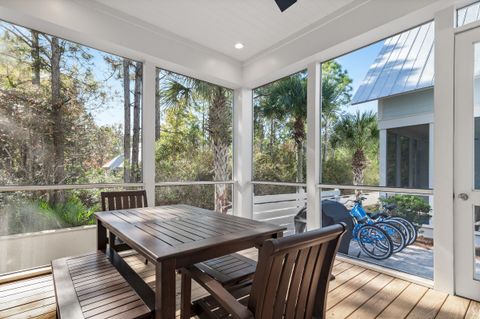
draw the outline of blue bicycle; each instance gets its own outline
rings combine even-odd
[[[385,204],[382,211],[373,213],[367,213],[372,220],[377,221],[385,221],[390,223],[395,224],[401,229],[406,239],[406,246],[413,244],[416,240],[418,235],[417,228],[411,222],[404,218],[395,215],[396,205],[392,204]]]
[[[354,223],[353,238],[358,242],[361,249],[364,253],[373,258],[381,260],[389,257],[394,253],[401,251],[406,246],[406,238],[399,226],[387,221],[375,221],[370,218],[362,205],[362,201],[366,198],[362,197],[361,198],[354,200],[354,205],[350,211]]]

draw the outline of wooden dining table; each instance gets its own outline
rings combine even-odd
[[[164,206],[100,212],[94,213],[97,220],[97,249],[106,253],[112,263],[126,279],[150,308],[154,310],[155,318],[168,319],[175,319],[176,303],[176,271],[183,267],[253,247],[259,247],[266,239],[281,237],[286,227],[221,213],[186,205],[171,205]],[[114,249],[116,237],[154,264],[156,276],[155,291],[150,288],[136,272],[132,269]]]

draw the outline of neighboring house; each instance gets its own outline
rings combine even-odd
[[[124,162],[124,155],[122,154],[117,156],[102,166],[102,168],[106,170],[107,171],[111,171],[115,172],[121,170],[123,170]]]
[[[379,182],[381,186],[415,188],[433,188],[433,148],[434,126],[434,23],[431,22],[387,39],[352,100],[352,105],[373,101],[377,101],[379,137]],[[433,238],[432,219],[429,224],[422,227],[423,237]],[[429,204],[433,207],[433,197],[428,198]]]
[[[364,80],[353,97],[352,104],[359,104],[371,101],[378,101],[378,125],[380,136],[380,156],[379,160],[380,174],[380,186],[419,188],[432,188],[433,166],[433,132],[434,128],[433,105],[434,63],[434,23],[432,22],[386,39],[374,63],[371,66]]]
[[[124,165],[124,154],[120,154],[115,157],[103,165],[102,168],[107,172],[114,172],[123,171]],[[139,151],[140,157],[139,161],[139,165],[141,164],[142,160],[142,149],[140,146]]]

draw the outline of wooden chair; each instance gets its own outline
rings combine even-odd
[[[138,190],[136,191],[121,191],[105,192],[101,192],[101,196],[102,210],[104,211],[119,210],[133,208],[140,208],[148,206],[147,201],[146,190]]]
[[[118,210],[134,208],[142,208],[148,206],[147,201],[147,196],[145,190],[138,190],[134,191],[121,191],[105,192],[101,192],[101,198],[102,210],[105,211]],[[128,245],[117,238],[115,238],[114,248],[116,251],[120,251],[131,250],[131,249]],[[149,260],[145,260],[145,264],[147,264]]]
[[[316,230],[284,238],[267,240],[260,249],[258,264],[253,281],[240,284],[227,290],[217,281],[195,266],[182,269],[182,287],[188,287],[188,282],[193,278],[212,295],[194,302],[194,308],[201,317],[218,318],[232,318],[241,319],[246,318],[269,319],[286,318],[284,319],[315,318],[319,319],[325,317],[327,294],[330,275],[340,240],[346,229],[346,225],[342,223]],[[189,318],[191,311],[190,293],[182,291],[182,318]]]

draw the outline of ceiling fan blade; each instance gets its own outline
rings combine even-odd
[[[298,1],[296,0],[275,0],[275,1],[282,12],[283,12],[295,3]]]

